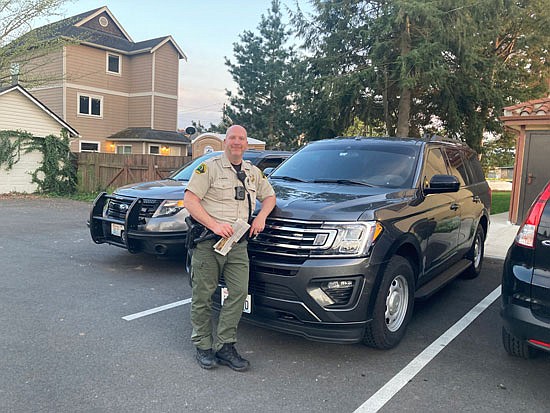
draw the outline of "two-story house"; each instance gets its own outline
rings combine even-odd
[[[177,110],[179,61],[187,57],[170,35],[135,43],[106,6],[35,29],[39,36],[66,39],[63,46],[32,63],[35,78],[37,72],[48,81],[38,87],[28,86],[34,95],[60,117],[80,132],[80,137],[72,142],[71,150],[76,152],[91,151],[131,154],[188,155],[190,140],[183,134],[177,132]],[[20,64],[25,70],[25,61]]]

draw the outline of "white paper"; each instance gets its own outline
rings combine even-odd
[[[246,232],[250,228],[249,224],[241,219],[237,219],[232,225],[234,232],[232,236],[228,238],[223,238],[218,241],[213,247],[216,252],[224,256],[231,250],[233,246]]]

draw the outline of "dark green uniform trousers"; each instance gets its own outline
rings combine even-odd
[[[193,329],[191,338],[196,347],[204,350],[212,348],[216,351],[220,349],[224,343],[236,343],[237,327],[241,317],[245,300],[248,293],[249,263],[246,241],[234,245],[225,257],[213,250],[214,240],[208,240],[198,244],[193,252],[192,261],[192,289],[191,320]],[[223,274],[228,291],[228,296],[225,300],[219,316],[215,340],[213,336],[212,309],[212,296],[218,286],[218,282],[220,274]]]

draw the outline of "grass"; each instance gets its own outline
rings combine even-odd
[[[497,214],[508,211],[510,203],[511,193],[510,191],[492,191],[492,197],[491,214]]]

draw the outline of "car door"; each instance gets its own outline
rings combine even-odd
[[[425,238],[421,244],[425,247],[424,255],[425,259],[424,267],[427,278],[440,272],[443,265],[452,257],[456,250],[460,228],[460,221],[455,194],[451,193],[426,194],[421,206],[423,210],[419,217],[415,231]],[[422,173],[422,183],[423,189],[428,187],[431,178],[435,175],[449,173],[442,150],[438,147],[432,147],[427,152]]]
[[[461,149],[454,147],[444,147],[443,150],[446,156],[450,173],[459,179],[460,186],[459,191],[454,194],[455,200],[459,207],[457,211],[460,221],[460,227],[457,242],[457,246],[458,250],[465,250],[469,249],[474,237],[478,219],[481,215],[481,211],[483,207],[478,196],[474,193],[475,188],[467,171]]]

